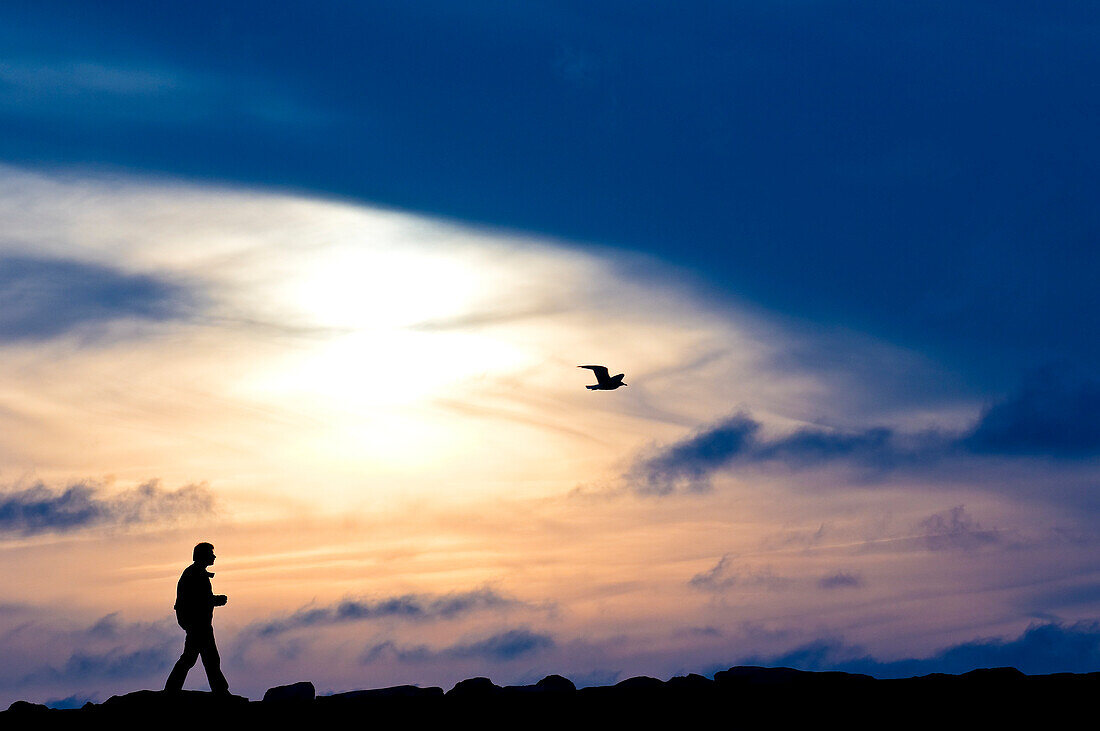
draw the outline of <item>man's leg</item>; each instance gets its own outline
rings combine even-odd
[[[200,645],[199,638],[195,633],[187,631],[183,653],[173,668],[165,684],[165,691],[181,691],[187,674],[194,665],[200,653]]]
[[[220,668],[220,656],[216,646],[212,627],[203,629],[203,640],[199,650],[211,690],[215,693],[228,693],[228,683]]]

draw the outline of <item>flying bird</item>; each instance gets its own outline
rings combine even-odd
[[[590,390],[614,390],[622,386],[629,385],[623,382],[625,374],[621,373],[613,377],[609,376],[609,372],[607,367],[602,365],[579,365],[578,367],[592,370],[597,378],[598,383],[594,385],[587,385],[586,388]]]

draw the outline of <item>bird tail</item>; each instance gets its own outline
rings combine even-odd
[[[601,387],[597,384],[598,385],[585,385],[586,389],[591,390],[597,390]]]

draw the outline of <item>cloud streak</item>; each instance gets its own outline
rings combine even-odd
[[[70,260],[3,255],[0,259],[0,342],[40,341],[79,331],[87,335],[102,335],[102,327],[111,322],[128,319],[159,322],[186,317],[195,307],[195,295],[180,285],[147,274],[133,274],[103,265]]]
[[[404,662],[422,662],[440,660],[466,660],[470,659],[505,662],[553,648],[556,643],[550,635],[538,633],[521,627],[478,639],[462,642],[440,649],[432,649],[423,645],[402,648],[391,641],[376,644],[367,648],[361,660],[364,664],[393,659]]]
[[[124,527],[178,522],[210,516],[214,512],[215,498],[206,485],[186,485],[175,490],[163,489],[157,481],[151,481],[135,488],[111,494],[98,484],[91,482],[82,482],[62,488],[51,488],[40,482],[27,488],[0,490],[0,535],[35,535],[45,533],[63,533],[93,528]]]
[[[312,606],[303,607],[289,615],[253,623],[244,632],[257,637],[269,637],[300,629],[371,620],[390,619],[412,622],[426,622],[455,619],[482,611],[498,611],[527,606],[521,601],[504,596],[488,588],[440,595],[412,594],[374,599],[345,599],[332,605],[316,607]]]
[[[1042,674],[1062,672],[1088,673],[1100,671],[1100,622],[1082,622],[1068,625],[1057,623],[1034,624],[1014,639],[997,638],[979,639],[945,648],[927,657],[884,661],[862,653],[860,649],[835,640],[821,640],[804,645],[781,655],[746,658],[742,663],[793,667],[806,670],[833,670],[867,674],[881,678],[899,678],[938,673],[964,673],[977,668],[998,667],[1014,667],[1028,674]]]
[[[817,583],[819,588],[829,590],[835,589],[858,588],[864,586],[864,581],[860,575],[856,573],[842,571],[820,578]]]
[[[694,575],[688,582],[692,588],[709,592],[721,592],[735,586],[751,589],[761,589],[767,591],[781,591],[791,587],[796,581],[791,578],[777,575],[768,567],[753,569],[739,570],[733,563],[731,556],[725,554],[712,568]]]
[[[711,488],[711,477],[718,471],[742,465],[777,465],[797,471],[836,462],[880,473],[896,469],[926,467],[946,458],[984,456],[1070,458],[1090,457],[1100,453],[1100,382],[1064,367],[1051,367],[1030,374],[1016,393],[986,408],[971,427],[960,431],[928,430],[911,434],[880,426],[851,431],[804,427],[776,437],[761,437],[762,423],[741,411],[638,460],[624,478],[640,494],[665,495],[675,492],[704,492]]]
[[[1045,455],[1055,457],[1088,457],[1100,453],[1100,381],[1067,366],[1050,366],[1034,372],[1026,377],[1018,393],[986,409],[973,429],[960,442],[966,448],[977,453],[1023,455]]]

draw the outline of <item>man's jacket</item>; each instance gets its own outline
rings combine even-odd
[[[212,622],[213,609],[215,605],[210,579],[214,574],[206,571],[204,567],[193,563],[184,570],[177,584],[177,595],[174,607],[179,625],[186,630],[193,627],[210,626]]]

